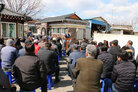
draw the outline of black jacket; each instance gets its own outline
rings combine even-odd
[[[58,42],[56,43],[58,47],[59,53],[62,53],[62,46],[60,42]]]
[[[103,74],[102,72],[101,78],[111,78],[111,74],[113,69],[113,63],[114,65],[113,56],[109,53],[107,52],[104,52],[100,53],[100,55],[98,57],[99,60],[103,61]]]
[[[40,87],[44,84],[47,84],[46,75],[46,71],[45,67],[43,63],[38,57],[33,54],[32,55],[28,54],[24,55],[26,56],[22,56],[18,58],[17,58],[13,66],[13,69],[12,69],[14,77],[17,79],[17,83],[18,83],[22,90],[28,91],[32,91],[39,87]]]
[[[113,55],[114,64],[116,64],[117,59],[117,55],[119,52],[120,48],[117,46],[113,46],[115,47],[111,47],[109,51],[110,54]]]
[[[59,66],[58,65],[58,58],[57,54],[53,51],[49,50],[46,48],[41,48],[38,52],[37,54],[41,61],[42,60],[43,61],[45,65],[47,70],[47,74],[49,75],[55,72],[56,66],[55,65]]]
[[[135,65],[131,62],[127,61],[120,61],[123,62],[119,64],[114,66],[112,75],[112,79],[113,83],[116,83],[114,85],[116,89],[120,92],[132,92],[133,85],[135,78],[136,73],[136,69]]]

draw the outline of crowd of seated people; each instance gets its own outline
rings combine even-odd
[[[138,55],[135,60],[135,50],[133,46],[133,41],[129,40],[123,47],[120,46],[118,40],[114,40],[110,42],[110,46],[108,41],[104,40],[105,41],[97,43],[97,41],[87,40],[89,39],[84,38],[81,42],[76,39],[72,39],[69,44],[67,49],[66,46],[66,42],[65,37],[61,38],[62,37],[53,37],[49,38],[42,36],[38,37],[30,37],[26,39],[25,38],[7,39],[4,44],[4,39],[0,37],[0,60],[1,64],[0,71],[0,92],[16,92],[16,88],[8,78],[7,72],[14,76],[16,80],[16,84],[20,85],[20,92],[31,92],[40,87],[42,92],[47,92],[47,75],[51,75],[55,76],[54,84],[55,84],[60,82],[59,73],[60,69],[59,65],[59,61],[62,57],[62,50],[66,50],[66,55],[68,59],[67,63],[67,67],[68,73],[72,80],[72,84],[75,92],[100,92],[101,88],[101,80],[105,83],[104,87],[104,92],[109,92],[109,89],[111,89],[110,92],[133,92],[134,82],[138,82],[137,78],[138,76],[138,71],[137,67],[138,63]]]

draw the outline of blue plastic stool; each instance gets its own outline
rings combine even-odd
[[[101,92],[104,92],[105,82],[105,81],[101,79],[102,85]],[[108,92],[112,92],[112,88],[109,88],[108,86]]]
[[[65,55],[65,50],[62,50],[62,55],[66,56]]]
[[[62,53],[63,52],[59,53],[60,58],[62,58]]]
[[[1,60],[0,63],[0,69],[2,67],[1,64]]]
[[[104,85],[104,80],[101,80],[102,84],[101,92],[104,92],[104,87],[105,83]]]
[[[60,61],[60,53],[58,56],[58,61]]]
[[[13,84],[16,80],[12,75],[12,73],[10,72],[5,72],[5,74],[6,74],[8,79],[9,79],[10,84]]]
[[[35,92],[35,90],[33,91],[25,91],[26,92]],[[25,92],[23,91],[22,91],[20,88],[20,92],[23,92]]]
[[[47,75],[48,83],[48,89],[51,90],[52,85],[53,87],[52,79],[52,75]]]

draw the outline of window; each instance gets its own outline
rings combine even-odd
[[[59,33],[59,28],[57,28],[57,33]]]
[[[53,33],[56,33],[55,28],[53,28]]]
[[[18,24],[18,37],[23,37],[23,24]]]
[[[65,30],[67,29],[63,28],[61,30],[62,35],[63,34],[65,34]]]
[[[13,23],[2,23],[2,37],[16,37],[16,25]]]
[[[59,28],[53,28],[53,34],[59,34],[60,33]]]

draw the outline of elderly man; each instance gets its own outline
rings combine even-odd
[[[102,62],[99,60],[94,59],[95,56],[97,52],[97,48],[93,45],[88,45],[86,48],[86,58],[81,58],[77,60],[76,66],[74,72],[74,77],[77,78],[76,83],[74,88],[75,92],[100,92],[100,78],[102,73],[103,67],[103,62]]]
[[[6,46],[2,48],[1,53],[2,64],[2,68],[4,72],[8,72],[11,71],[12,65],[14,64],[15,60],[17,57],[17,52],[16,48],[13,47],[14,41],[12,39],[8,39],[6,43]]]

